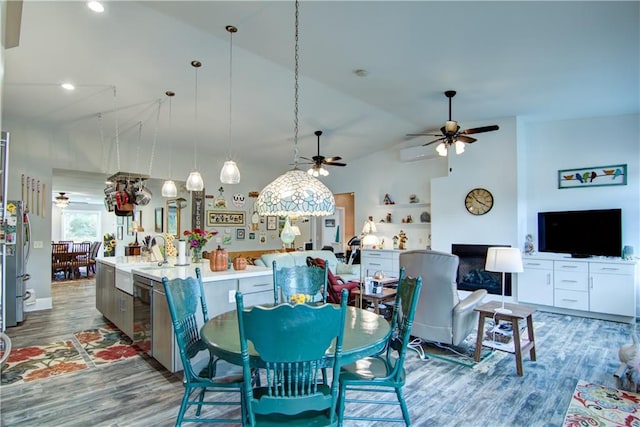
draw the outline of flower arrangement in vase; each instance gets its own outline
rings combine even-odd
[[[192,230],[185,230],[183,234],[186,238],[187,246],[191,249],[192,253],[192,263],[199,263],[202,259],[202,250],[206,244],[211,238],[217,234],[217,231],[209,231],[196,228]]]
[[[103,237],[104,246],[103,249],[103,255],[108,257],[109,256],[115,256],[115,252],[117,241],[116,243],[115,237],[113,233],[105,233]]]

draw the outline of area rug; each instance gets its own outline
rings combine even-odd
[[[640,394],[628,392],[580,380],[577,384],[564,420],[563,427],[571,427],[594,426],[602,427],[615,426],[640,426]]]
[[[32,346],[12,349],[10,355],[3,365],[0,378],[0,385],[18,384],[65,374],[89,368],[79,351],[73,345],[72,341],[60,341],[40,346]]]
[[[109,324],[95,329],[86,330],[74,333],[74,336],[94,364],[99,365],[132,358],[133,357],[138,357],[138,348],[132,344],[132,340],[113,325]]]
[[[494,351],[488,348],[483,348],[481,353],[480,362],[474,361],[475,349],[475,333],[472,339],[469,337],[458,346],[453,346],[430,342],[426,342],[419,339],[415,339],[409,344],[408,348],[415,351],[419,357],[426,361],[431,358],[461,365],[472,368],[480,364],[493,355]]]

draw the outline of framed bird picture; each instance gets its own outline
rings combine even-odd
[[[617,165],[601,166],[593,167],[558,170],[558,189],[575,188],[582,188],[600,186],[627,185],[627,164],[619,164]]]

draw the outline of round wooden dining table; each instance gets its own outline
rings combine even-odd
[[[380,353],[385,347],[391,332],[390,324],[384,318],[366,310],[350,306],[347,309],[345,324],[345,333],[343,339],[342,364],[350,364],[362,358]],[[201,336],[203,340],[215,355],[228,362],[237,365],[242,365],[238,325],[237,312],[233,310],[219,315],[209,320],[201,329]],[[249,354],[252,361],[257,359],[257,354],[251,343],[249,343]],[[322,329],[322,324],[317,326]]]

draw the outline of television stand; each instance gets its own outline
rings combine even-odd
[[[571,256],[571,258],[577,258],[582,259],[586,258],[590,258],[593,256],[586,254],[572,253]]]

